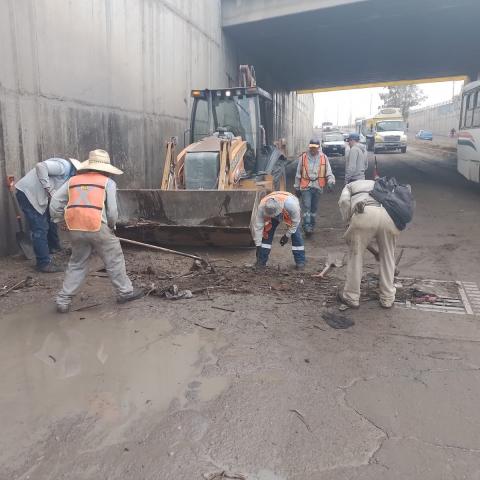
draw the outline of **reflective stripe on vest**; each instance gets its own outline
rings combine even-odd
[[[283,220],[288,227],[291,227],[293,224],[290,214],[283,208],[284,203],[288,197],[293,196],[290,192],[277,191],[279,192],[273,192],[267,195],[261,200],[260,205],[264,205],[268,199],[273,198],[282,205],[282,212]],[[264,217],[264,222],[263,238],[267,239],[272,228],[271,217]]]
[[[99,173],[93,172],[83,173],[70,178],[68,186],[68,202],[65,211],[65,221],[69,230],[78,231],[96,232],[100,231],[105,200],[105,190],[108,177]]]
[[[318,177],[314,179],[310,177],[308,169],[308,156],[305,152],[302,157],[302,168],[301,173],[300,188],[304,189],[309,187],[310,183],[318,180],[318,183],[321,188],[324,188],[326,184],[326,157],[322,152],[320,155],[320,164],[319,168]]]

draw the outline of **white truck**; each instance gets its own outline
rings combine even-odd
[[[375,116],[361,120],[360,131],[366,137],[367,149],[375,153],[398,150],[405,154],[407,150],[407,143],[406,124],[401,113],[401,109],[388,107],[380,109]]]

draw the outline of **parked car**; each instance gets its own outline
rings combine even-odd
[[[431,131],[423,130],[419,130],[415,137],[418,139],[432,141],[433,139],[433,135]]]
[[[322,141],[322,148],[323,152],[327,155],[331,155],[335,154],[340,155],[345,155],[345,143],[343,134],[339,132],[333,132],[324,134]]]

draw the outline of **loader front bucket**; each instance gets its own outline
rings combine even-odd
[[[209,190],[183,190],[169,191],[153,189],[124,189],[118,191],[119,222],[117,227],[118,235],[124,237],[158,245],[197,246],[250,247],[254,245],[251,230],[252,222],[255,217],[261,193],[256,190],[231,190],[227,191]]]

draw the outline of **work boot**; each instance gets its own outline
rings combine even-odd
[[[394,302],[389,303],[381,301],[379,302],[380,306],[385,309],[389,309],[393,308],[394,304]]]
[[[44,266],[38,267],[37,268],[38,271],[44,273],[55,273],[62,272],[66,269],[52,262],[50,262],[50,263]]]
[[[301,271],[303,271],[305,268],[305,263],[297,263],[296,266],[296,270]]]
[[[142,298],[145,294],[145,290],[142,288],[134,288],[132,291],[127,294],[117,297],[117,303],[123,304],[124,303]]]
[[[70,308],[70,304],[66,305],[62,304],[57,304],[56,307],[58,313],[60,313],[64,314],[69,312]]]
[[[346,298],[345,297],[341,291],[338,291],[337,294],[337,299],[342,303],[347,306],[351,308],[357,309],[359,308],[359,304],[356,304],[354,303],[350,300]]]

